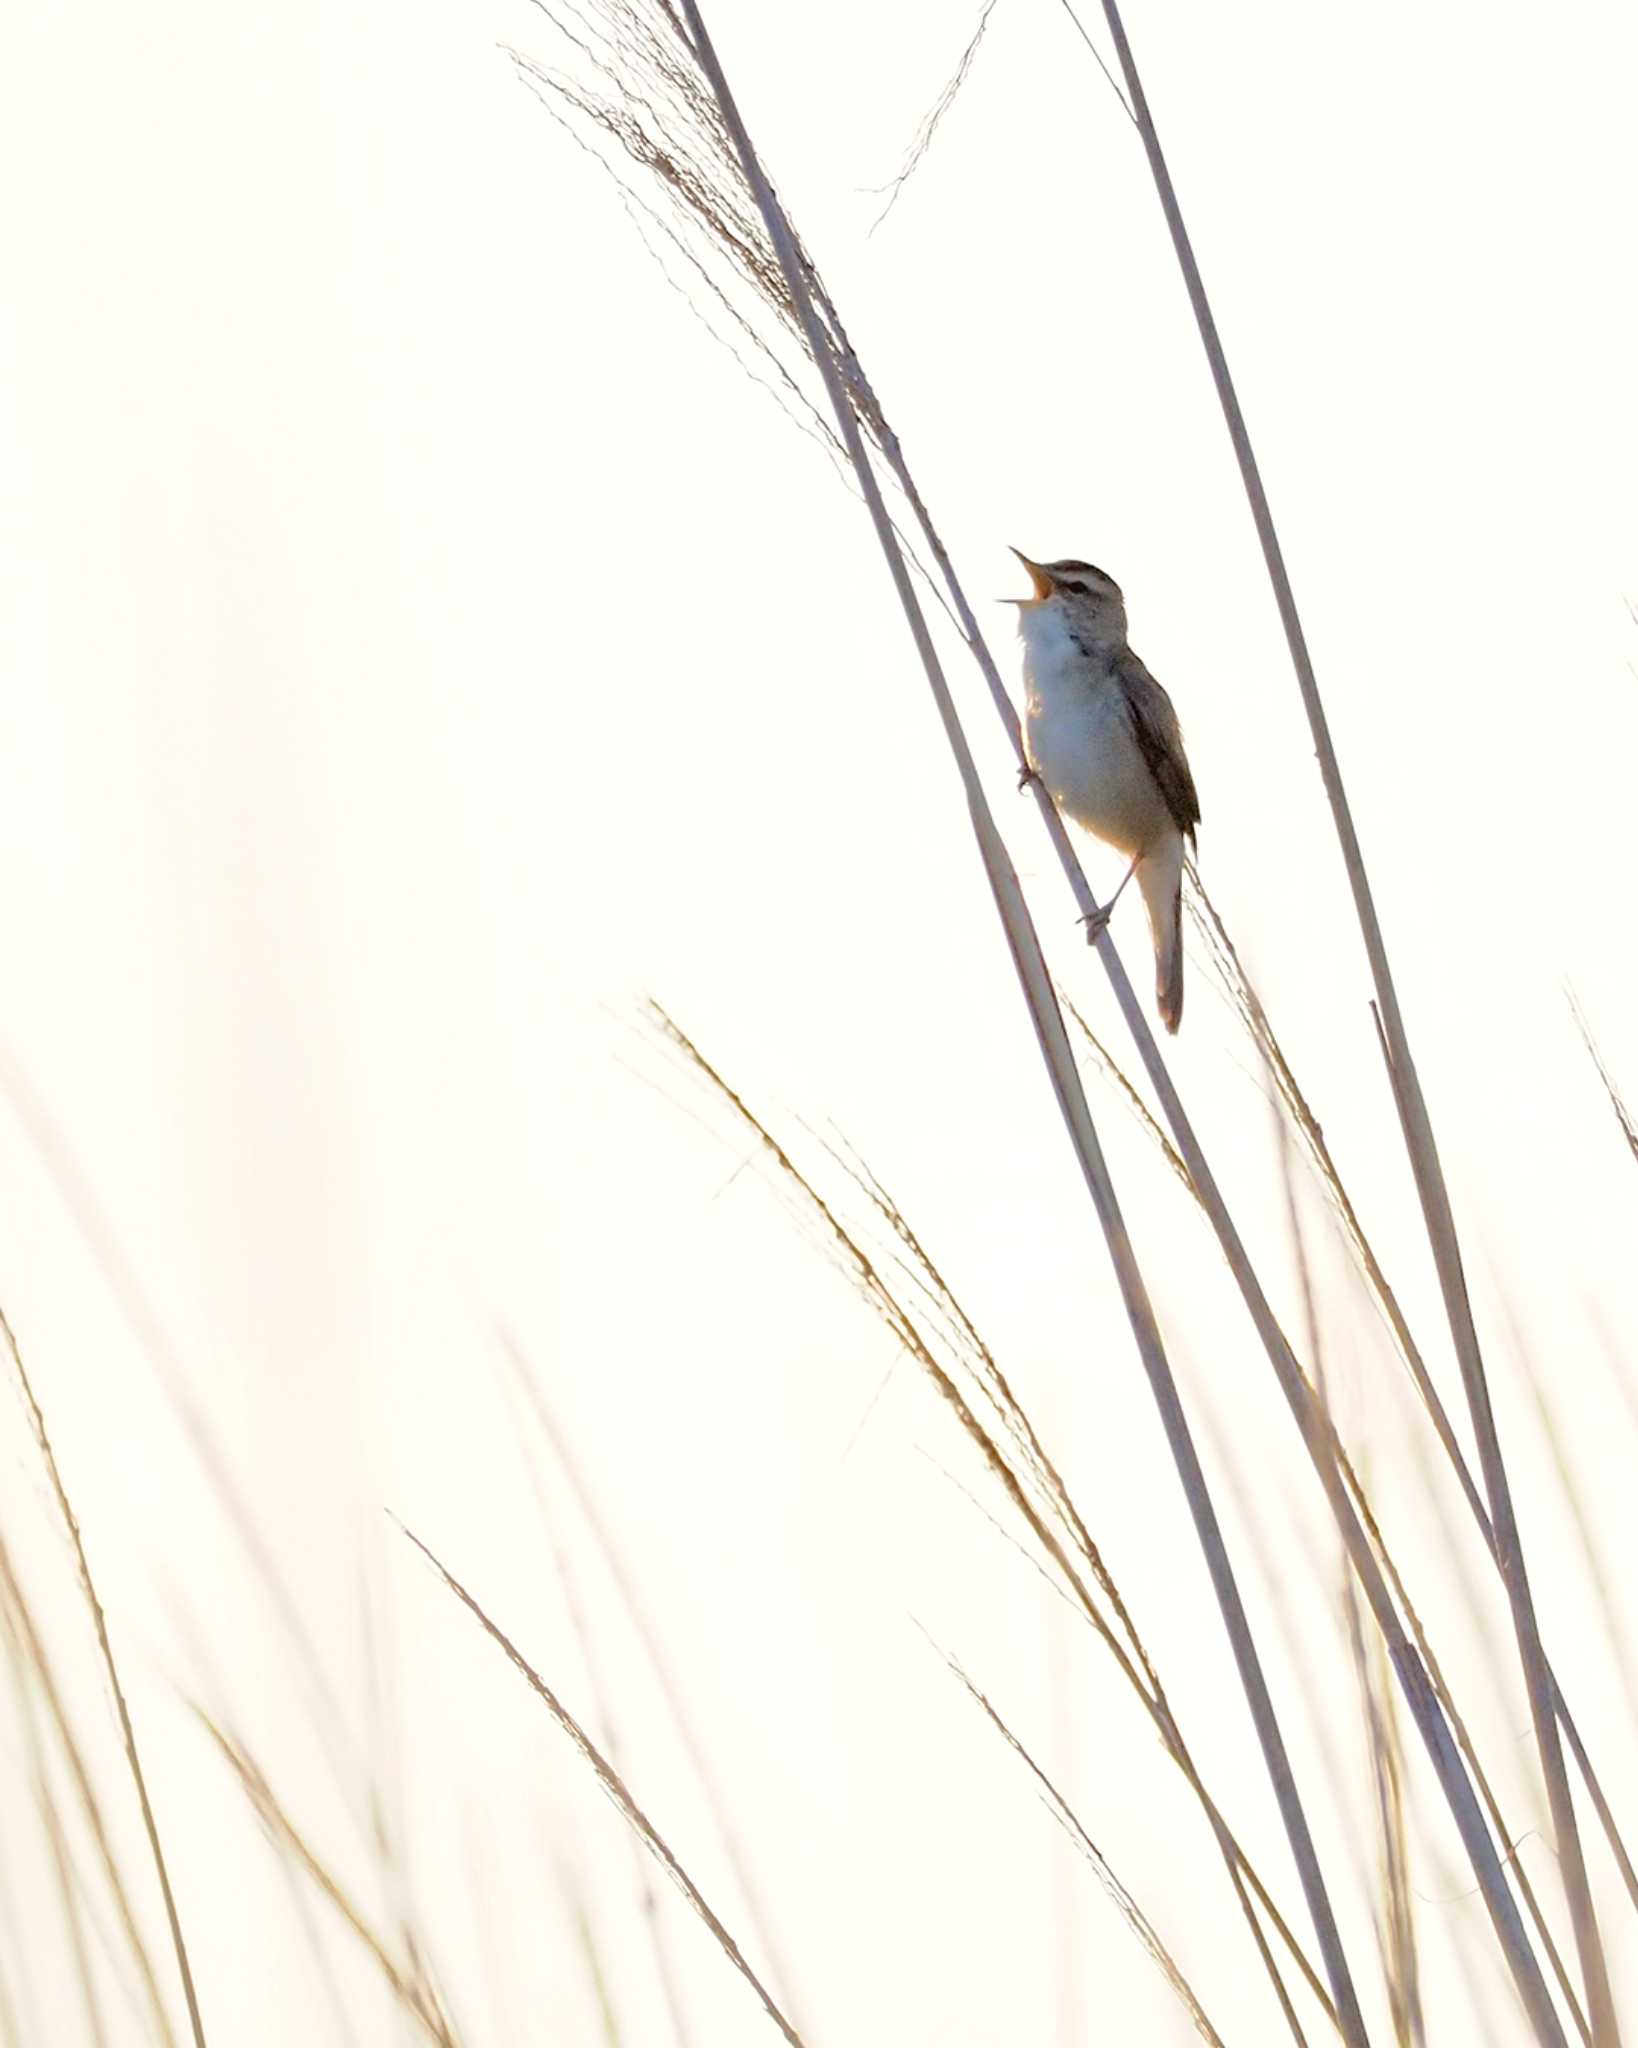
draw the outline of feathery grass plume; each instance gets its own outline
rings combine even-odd
[[[28,1409],[37,1444],[66,1533],[70,1539],[103,1666],[110,1685],[123,1740],[126,1760],[135,1790],[163,1903],[195,2047],[205,2048],[206,2039],[186,1945],[131,1717],[112,1647],[105,1614],[87,1559],[78,1519],[70,1501],[38,1401],[9,1320],[0,1307],[0,1329]]]
[[[1285,559],[1237,393],[1117,1],[1101,2],[1227,426],[1285,634],[1348,879],[1374,987],[1388,1073],[1476,1438],[1546,1788],[1596,2048],[1616,2048],[1620,2038],[1605,1957],[1560,1740],[1556,1704],[1464,1273],[1454,1214],[1431,1120],[1410,1045],[1363,855]],[[1542,1990],[1520,1983],[1542,2037],[1552,2040],[1557,2030]]]
[[[1297,2043],[1305,2038],[1257,1913],[1261,1909],[1334,2027],[1337,2015],[1319,1978],[1199,1775],[1155,1665],[1091,1534],[996,1360],[909,1223],[866,1165],[825,1147],[886,1224],[899,1248],[908,1255],[922,1298],[937,1308],[935,1327],[946,1339],[941,1348],[894,1289],[887,1268],[792,1157],[787,1148],[667,1012],[651,1000],[646,1009],[656,1028],[748,1129],[774,1164],[780,1186],[792,1192],[798,1217],[813,1226],[819,1243],[930,1382],[1057,1570],[1074,1605],[1092,1627],[1141,1703],[1202,1808],[1223,1859],[1261,1961]],[[956,1382],[959,1372],[996,1421],[993,1433]],[[1111,1611],[1106,1615],[1091,1591],[1095,1584]]]
[[[1122,1883],[1059,1789],[984,1693],[954,1657],[942,1652],[948,1667],[1016,1755],[1025,1763],[1040,1789],[1045,1804],[1093,1868],[1103,1888],[1184,2009],[1199,2036],[1213,2048],[1225,2048],[1222,2039],[1155,1928]]]
[[[935,134],[965,85],[988,27],[995,0],[986,0],[978,24],[955,70],[917,130],[901,168],[889,185],[879,189],[888,192],[888,199],[870,230],[873,235],[895,206],[907,182],[924,160]],[[1136,121],[1120,86],[1068,0],[1063,0],[1064,8],[1129,120]]]
[[[797,2034],[736,1942],[611,1765],[576,1719],[513,1642],[472,1595],[415,1533],[399,1522],[400,1531],[432,1567],[446,1587],[472,1615],[540,1699],[592,1769],[601,1788],[712,1933],[722,1951],[755,1992],[762,2005],[791,2048],[803,2048],[802,2037]]]
[[[976,26],[955,70],[920,125],[899,171],[885,189],[887,198],[871,229],[872,234],[881,225],[896,204],[905,186],[923,159],[939,126],[964,85],[988,28],[996,0],[985,0]]]
[[[812,388],[815,366],[788,283],[722,118],[721,111],[692,55],[689,35],[667,0],[596,0],[585,10],[558,0],[531,0],[572,51],[577,71],[546,63],[504,44],[518,76],[560,128],[604,170],[661,274],[751,380],[766,389],[800,431],[819,443],[844,483],[863,496],[840,435]],[[801,275],[824,324],[823,356],[842,373],[858,426],[902,477],[902,455],[862,372],[816,264],[791,229]],[[954,615],[937,577],[894,520],[893,527],[906,561],[946,614]],[[659,206],[643,195],[656,190]]]
[[[766,1965],[768,1980],[783,2009],[801,2032],[801,2015],[791,1989],[793,1974],[745,1844],[657,1626],[561,1422],[546,1399],[539,1376],[511,1328],[499,1323],[494,1333],[530,1413],[568,1484],[581,1516],[616,1587],[623,1608],[636,1633],[716,1827],[718,1836]]]
[[[668,0],[596,0],[584,8],[566,0],[530,0],[563,44],[565,61],[549,65],[510,45],[502,45],[518,76],[559,126],[609,174],[645,244],[702,323],[798,425],[840,461],[843,445],[812,386],[812,371],[791,294],[718,106],[693,57],[687,30]],[[818,275],[804,249],[801,258],[811,283]],[[656,191],[660,205],[651,204],[640,187]]]
[[[376,1964],[399,2006],[411,2017],[436,2048],[460,2048],[459,2040],[417,1963],[393,1957],[384,1939],[371,1928],[363,1911],[306,1840],[246,1746],[225,1729],[196,1701],[188,1702],[194,1714],[236,1776],[240,1786],[274,1842],[290,1855]]]

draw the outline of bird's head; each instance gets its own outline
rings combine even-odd
[[[1098,641],[1125,640],[1126,616],[1123,594],[1118,584],[1105,571],[1077,558],[1039,564],[1014,547],[1013,551],[1031,577],[1032,595],[1008,601],[1021,607],[1021,627],[1028,632],[1031,613],[1051,613],[1080,637]]]

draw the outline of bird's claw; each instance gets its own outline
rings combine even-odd
[[[1017,778],[1017,788],[1021,792],[1040,779],[1037,771],[1026,763],[1019,767]]]
[[[1093,910],[1078,919],[1085,930],[1088,945],[1094,944],[1109,925],[1113,905]]]

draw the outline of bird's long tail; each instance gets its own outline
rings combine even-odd
[[[1181,894],[1183,846],[1180,834],[1164,847],[1144,856],[1135,870],[1147,910],[1155,949],[1157,1009],[1169,1034],[1178,1032],[1183,1006],[1183,960]]]

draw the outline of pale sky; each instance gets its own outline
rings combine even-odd
[[[244,1730],[264,1769],[387,1918],[382,1889],[303,1716],[301,1683],[179,1421],[37,1138],[58,1134],[317,1640],[360,1745],[399,1787],[412,1872],[465,2042],[602,2039],[570,1894],[611,1971],[625,2041],[665,2040],[628,1846],[582,1764],[382,1511],[415,1527],[594,1720],[541,1493],[593,1616],[632,1786],[726,1919],[747,1928],[711,1822],[621,1604],[550,1457],[521,1423],[490,1332],[503,1317],[529,1354],[650,1607],[753,1858],[810,2045],[1176,2042],[1187,2024],[1021,1768],[928,1648],[919,1622],[1053,1761],[1091,1834],[1194,1977],[1223,2038],[1271,2040],[1277,2026],[1201,1824],[1096,1647],[952,1480],[981,1483],[933,1396],[796,1228],[753,1152],[636,1022],[652,992],[785,1133],[834,1125],[858,1147],[933,1249],[1058,1453],[1238,1821],[1299,1918],[1298,1893],[1105,1255],[1034,1051],[956,780],[868,521],[812,445],[705,333],[639,242],[612,185],[518,84],[501,43],[561,58],[529,6],[31,11],[8,23],[0,65],[1,1293],[51,1423],[138,1715],[211,2038],[245,2044],[409,2038],[325,1911],[281,1876],[182,1700],[198,1695]],[[1629,771],[1638,747],[1631,10],[1135,10],[1130,27],[1275,503],[1465,1235],[1556,1648],[1626,1813],[1638,1813],[1618,1664],[1509,1353],[1504,1291],[1543,1374],[1590,1513],[1619,1558],[1634,1427],[1592,1334],[1600,1322],[1631,1361],[1630,1251],[1637,1185],[1563,1000],[1573,985],[1613,1072],[1638,1096]],[[976,22],[976,8],[722,4],[708,14],[746,111],[976,601],[1019,593],[1009,545],[1086,557],[1125,586],[1133,642],[1170,689],[1203,797],[1200,856],[1441,1383],[1460,1404],[1371,1029],[1368,980],[1278,623],[1136,134],[1057,4],[1003,0],[927,160],[874,235],[884,186]],[[1257,1514],[1224,1497],[1299,1771],[1312,1792],[1374,2038],[1389,2039],[1360,1870],[1370,1833],[1356,1711],[1334,1640],[1334,1559],[1266,1369],[1202,1227],[1095,1077],[1090,1094],[1212,1470],[1237,1471]],[[1507,1626],[1475,1559],[1443,1557],[1403,1372],[1310,1218],[1338,1307],[1330,1365],[1523,1823],[1537,1828],[1527,1710],[1483,1655]],[[1197,954],[1173,1068],[1282,1313],[1297,1313],[1270,1133],[1251,1053]],[[22,1721],[9,1723],[0,1934],[21,2039],[88,2040],[58,1921],[45,1899]],[[118,1741],[20,1404],[9,1420],[6,1539],[20,1550],[120,1817]],[[1119,1032],[1032,805],[1012,774],[975,669],[950,648],[952,681],[1054,966],[1099,1028]],[[1466,1985],[1450,1929],[1481,1917],[1435,1793],[1413,1768],[1431,2008],[1463,2039],[1524,2040],[1498,1976]],[[714,2046],[775,2038],[680,1905],[667,1902],[697,2035]],[[1115,935],[1141,989],[1148,951],[1134,894]],[[1633,1948],[1605,1855],[1594,1872],[1616,1951]],[[1002,668],[1016,674],[1010,614],[985,603]],[[158,1943],[135,1825],[122,1843]]]

